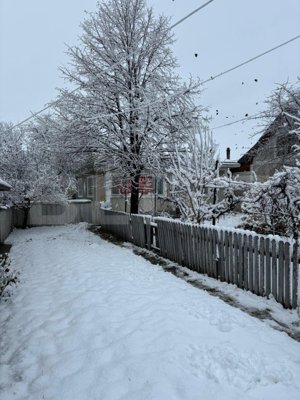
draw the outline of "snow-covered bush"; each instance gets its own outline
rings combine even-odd
[[[183,220],[188,220],[193,222],[202,223],[206,220],[211,220],[214,222],[221,216],[233,210],[240,201],[240,197],[237,193],[243,183],[234,181],[231,176],[227,176],[219,177],[219,162],[216,155],[216,147],[212,135],[205,126],[196,125],[190,132],[187,142],[185,146],[175,146],[175,152],[170,156],[171,164],[167,171],[166,179],[170,187],[170,197],[177,207]]]
[[[175,151],[170,156],[170,166],[167,170],[167,174],[166,179],[170,187],[170,197],[179,209],[181,216],[184,220],[190,220],[199,223],[203,222],[204,219],[208,217],[210,207],[209,204],[213,195],[211,186],[213,179],[218,175],[218,163],[216,160],[216,146],[209,131],[198,126],[191,130],[187,142],[184,146],[175,145]]]
[[[247,218],[245,222],[245,227],[261,233],[269,234],[267,233],[290,236],[298,240],[300,231],[300,167],[285,167],[283,171],[275,173],[269,180],[263,183],[256,183],[246,194],[242,206],[243,211],[247,214]]]
[[[299,239],[300,225],[300,165],[299,161],[300,157],[300,92],[299,85],[293,85],[283,84],[278,86],[267,101],[269,108],[265,113],[266,120],[272,120],[280,115],[289,117],[282,120],[282,126],[277,126],[278,129],[285,127],[286,135],[295,137],[293,148],[295,161],[293,166],[285,166],[282,170],[277,172],[264,183],[256,183],[246,194],[242,207],[244,211],[248,216],[244,227],[256,230],[260,233],[269,233],[290,236],[297,240]]]
[[[18,276],[13,270],[10,264],[9,258],[7,253],[3,254],[0,254],[0,298],[4,296],[8,296],[9,294],[9,288],[16,284],[18,280]]]

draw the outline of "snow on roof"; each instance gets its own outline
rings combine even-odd
[[[0,178],[0,191],[10,190],[12,187],[7,183]]]

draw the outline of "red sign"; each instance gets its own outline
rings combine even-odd
[[[141,176],[139,179],[139,193],[145,194],[152,193],[153,193],[153,177],[151,176]],[[126,187],[124,186],[126,185],[121,186],[120,184],[119,188],[119,194],[130,194],[131,192],[131,181],[128,181]]]

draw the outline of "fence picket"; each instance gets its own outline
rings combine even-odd
[[[258,249],[259,243],[259,239],[256,235],[254,238],[254,266],[253,273],[254,277],[253,286],[254,292],[255,294],[259,294],[259,247]]]
[[[284,293],[283,289],[284,273],[283,275],[284,263],[284,246],[283,242],[279,242],[279,246],[278,263],[278,301],[282,304],[284,299],[283,298],[283,293]]]
[[[248,237],[245,233],[243,237],[244,238],[243,243],[243,288],[246,290],[250,289],[249,288],[249,260],[248,256],[249,250],[248,241]]]
[[[243,288],[244,271],[244,267],[243,263],[244,259],[243,250],[243,236],[244,235],[240,234],[238,236],[239,255],[238,262],[238,286],[242,288]]]
[[[295,243],[293,247],[293,251],[292,276],[292,307],[295,308],[297,307],[297,299],[298,282],[299,276],[298,278],[299,270],[298,260],[299,254],[299,248],[297,243]],[[300,295],[298,292],[298,296]]]
[[[249,257],[249,261],[248,278],[248,288],[252,293],[253,289],[253,257],[254,253],[253,246],[253,239],[252,235],[249,235],[248,242],[248,247],[249,251],[248,253]]]
[[[270,240],[268,237],[265,241],[265,295],[268,296],[271,292],[271,266],[270,247]]]
[[[272,267],[271,276],[271,292],[275,299],[277,300],[278,299],[278,295],[277,276],[277,250],[276,241],[273,239],[271,244],[272,248],[272,264],[271,269]]]
[[[229,232],[228,237],[228,246],[229,250],[228,261],[228,281],[229,283],[233,283],[234,281],[234,267],[233,262],[234,264],[233,257],[233,233],[231,232]]]
[[[291,304],[290,293],[290,260],[290,245],[287,241],[284,246],[284,304],[286,308],[290,308]]]
[[[238,235],[235,231],[234,236],[234,284],[238,285],[238,272],[239,258],[238,239]]]

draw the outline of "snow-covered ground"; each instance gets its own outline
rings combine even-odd
[[[0,400],[20,399],[71,400],[174,400],[228,400],[252,400],[256,399],[295,400],[300,398],[300,344],[281,332],[275,331],[266,324],[179,279],[133,254],[131,249],[122,248],[102,240],[90,232],[82,225],[14,231],[8,240],[14,244],[11,253],[12,264],[21,272],[21,283],[10,300],[0,304],[1,339]]]

